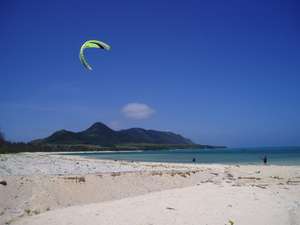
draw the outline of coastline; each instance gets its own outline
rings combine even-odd
[[[126,208],[127,214],[121,214],[120,218],[132,216],[136,209],[131,205],[141,201],[149,201],[150,205],[158,202],[173,201],[176,196],[182,196],[173,204],[175,208],[183,207],[181,211],[187,213],[189,207],[186,203],[196,204],[198,209],[212,211],[205,216],[201,217],[196,213],[192,217],[211,225],[214,218],[215,224],[219,221],[228,222],[222,215],[214,215],[218,212],[237,210],[248,205],[259,204],[259,208],[251,208],[252,211],[265,211],[266,215],[275,224],[289,224],[281,222],[293,220],[299,223],[300,209],[300,166],[254,165],[193,164],[135,162],[91,159],[79,156],[59,155],[55,153],[19,153],[17,154],[0,155],[0,180],[7,180],[7,186],[0,185],[0,224],[54,224],[56,218],[63,221],[70,214],[78,213],[86,210],[91,211],[101,208],[105,213],[97,222],[111,221],[108,211],[120,204]],[[162,224],[166,218],[158,213],[153,206],[150,210],[148,203],[139,207],[147,212],[151,210],[160,219],[156,224]],[[232,219],[247,224],[247,214],[245,210],[245,215],[231,215]],[[232,196],[232,200],[236,205],[223,209],[229,199],[217,199],[223,196]],[[270,205],[277,203],[276,207],[281,213],[272,220],[273,207],[268,211]],[[216,203],[202,204],[200,200],[208,195]],[[152,223],[145,217],[137,216],[141,224]],[[187,218],[183,218],[179,212],[178,221],[192,222]],[[45,223],[48,217],[53,217],[53,223]],[[193,198],[199,195],[198,203],[188,199]],[[257,224],[264,224],[264,218],[260,218],[261,222],[255,220]],[[239,196],[235,196],[236,191],[245,193]],[[133,220],[122,224],[135,224]],[[74,224],[78,224],[75,219],[70,217]],[[93,216],[87,212],[86,219]],[[171,224],[172,218],[164,224]],[[116,220],[106,224],[115,224]],[[262,197],[254,199],[253,195]],[[91,222],[86,224],[94,224],[92,219]],[[57,215],[66,215],[61,217]]]

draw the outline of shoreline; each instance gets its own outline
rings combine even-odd
[[[220,165],[264,165],[262,158],[262,156],[267,155],[268,157],[268,161],[267,165],[290,166],[300,166],[300,160],[295,160],[300,157],[300,152],[296,152],[296,154],[292,157],[290,156],[286,158],[286,155],[278,155],[277,151],[271,152],[265,152],[258,153],[254,151],[254,157],[251,156],[251,151],[247,152],[250,157],[247,159],[248,156],[244,156],[241,152],[236,153],[228,150],[228,156],[225,151],[219,155],[216,151],[210,154],[210,150],[194,150],[188,151],[188,153],[196,153],[194,154],[185,154],[185,152],[180,149],[175,149],[171,150],[165,150],[165,153],[161,153],[160,152],[152,151],[148,154],[148,150],[128,151],[121,152],[119,151],[111,151],[99,152],[95,151],[83,152],[85,151],[77,152],[62,152],[58,154],[67,155],[81,156],[87,158],[101,160],[108,160],[130,162],[152,163],[179,164],[211,165],[213,164]],[[168,158],[164,157],[166,152],[168,154]],[[180,154],[177,154],[176,151],[179,151]],[[160,154],[161,154],[162,158],[160,160]],[[224,160],[221,158],[225,156]],[[129,153],[134,153],[133,155]],[[177,157],[182,157],[181,159]],[[154,156],[153,158],[152,153]]]
[[[61,152],[62,154],[40,152],[31,153],[27,152],[26,153],[4,154],[0,154],[0,176],[15,175],[27,176],[28,175],[66,175],[68,174],[72,175],[104,173],[119,172],[131,172],[152,171],[188,170],[206,167],[218,168],[227,167],[279,167],[300,168],[300,165],[286,165],[270,164],[266,165],[260,164],[233,164],[211,163],[185,163],[163,162],[150,162],[144,161],[122,160],[106,159],[87,157],[80,155],[73,155],[63,154],[66,152]]]
[[[300,211],[300,166],[265,165],[240,165],[206,164],[165,163],[116,161],[112,160],[94,159],[79,156],[59,155],[41,152],[43,153],[22,153],[7,155],[0,155],[0,180],[7,181],[7,186],[0,185],[0,224],[58,224],[66,218],[71,220],[64,223],[80,224],[67,215],[78,214],[82,211],[89,209],[83,217],[89,221],[88,217],[95,218],[87,212],[101,208],[106,213],[97,221],[110,220],[109,211],[114,209],[120,203],[126,212],[129,208],[133,211],[127,214],[132,216],[136,209],[134,205],[138,202],[150,202],[139,206],[147,213],[151,209],[156,217],[161,219],[155,224],[164,224],[165,214],[161,215],[156,211],[155,202],[163,204],[169,201],[175,201],[171,208],[182,208],[182,213],[189,209],[188,202],[201,209],[217,212],[242,208],[252,204],[261,206],[252,210],[266,211],[271,205],[276,203],[280,210],[279,220],[272,221],[273,205],[270,212],[266,212],[266,216],[276,225],[280,221],[287,221],[290,214],[290,208],[294,207],[291,218],[299,223]],[[215,224],[219,221],[227,222],[222,216],[214,215],[209,213],[202,218],[199,213],[193,216],[204,223]],[[223,196],[230,196],[234,198],[235,205],[227,209],[222,208],[224,204],[229,204],[230,198],[223,199]],[[201,199],[208,197],[213,200],[214,204],[203,205]],[[249,217],[235,215],[233,219],[241,222],[251,217],[249,213]],[[143,225],[154,221],[146,221],[148,217],[136,216]],[[190,191],[199,196],[198,203],[192,201],[195,196],[191,196]],[[182,219],[190,224],[194,224],[188,218],[183,218],[178,215],[178,222]],[[243,195],[235,196],[236,191],[243,192]],[[261,198],[253,199],[252,194],[261,196]],[[119,217],[125,219],[128,215],[123,213]],[[48,223],[49,215],[55,223]],[[165,220],[166,225],[176,223]],[[91,220],[87,225],[96,224]],[[149,204],[154,204],[153,208],[148,208]],[[116,224],[115,220],[106,224]],[[270,201],[266,206],[265,201]],[[215,217],[215,223],[211,222]],[[130,224],[136,224],[132,220]],[[238,224],[249,224],[246,222]],[[266,225],[255,221],[259,224]]]

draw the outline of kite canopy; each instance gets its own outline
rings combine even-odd
[[[103,42],[96,40],[91,40],[87,41],[82,45],[80,49],[79,58],[81,62],[87,69],[92,70],[92,67],[89,65],[84,56],[84,50],[87,48],[98,48],[108,50],[112,49],[111,48],[109,45]]]

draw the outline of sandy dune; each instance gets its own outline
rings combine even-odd
[[[128,224],[132,225],[169,224],[229,224],[229,219],[238,224],[300,224],[300,166],[269,166],[253,165],[249,166],[225,165],[170,164],[130,162],[86,159],[79,157],[55,155],[42,153],[32,154],[0,155],[0,180],[7,180],[7,186],[0,185],[0,224],[88,224]]]
[[[132,225],[151,224],[156,225],[209,224],[213,225],[220,224],[228,224],[231,219],[235,224],[252,225],[266,225],[299,224],[299,202],[295,201],[293,194],[297,194],[297,190],[287,191],[281,189],[258,191],[258,188],[244,187],[233,187],[230,185],[220,186],[212,184],[206,184],[185,188],[158,192],[136,197],[128,198],[116,201],[80,206],[76,206],[54,211],[31,217],[18,221],[13,224],[24,225],[38,225],[42,224],[47,225],[67,224],[78,225],[86,224],[93,225],[103,224],[120,225]]]

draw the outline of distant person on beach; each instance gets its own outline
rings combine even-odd
[[[264,165],[268,164],[267,163],[267,156],[265,155],[262,160],[263,160]]]
[[[196,158],[192,158],[194,159],[191,161],[196,162]]]

